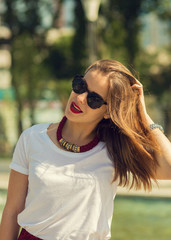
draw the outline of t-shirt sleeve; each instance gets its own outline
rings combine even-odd
[[[29,143],[28,135],[29,129],[28,129],[24,131],[23,132],[20,137],[17,143],[13,154],[12,161],[9,166],[12,169],[23,174],[28,175],[29,165],[28,148]]]

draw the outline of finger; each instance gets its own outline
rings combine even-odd
[[[143,85],[141,84],[142,85],[138,84],[135,84],[130,87],[134,90],[137,90],[139,93],[139,95],[143,95]]]
[[[140,81],[136,79],[137,85],[138,83],[141,87],[142,85]]]
[[[143,88],[143,85],[141,84],[142,85],[138,84],[134,84],[130,87],[135,88],[139,88],[137,89]]]

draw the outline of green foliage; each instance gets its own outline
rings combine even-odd
[[[6,0],[4,2],[6,10],[5,14],[4,15],[4,20],[7,25],[11,29],[13,37],[21,34],[25,32],[29,32],[29,33],[33,34],[37,33],[38,30],[44,28],[43,24],[42,11],[45,13],[47,10],[53,14],[52,8],[52,4],[50,2],[43,0],[28,0],[30,1],[24,0]]]
[[[29,106],[30,110],[30,118],[31,124],[34,124],[34,110],[36,101],[40,96],[41,91],[45,84],[46,83],[48,70],[46,68],[42,63],[44,58],[44,52],[37,48],[36,43],[36,39],[30,35],[25,33],[19,36],[13,40],[12,45],[12,49],[13,63],[11,71],[13,76],[12,80],[12,84],[15,90],[15,95],[20,108],[20,113],[21,115],[25,105]]]
[[[58,81],[57,80],[56,87],[56,91],[58,96],[61,101],[63,106],[63,110],[65,109],[68,99],[72,90],[72,84],[71,80],[66,79],[62,79]]]
[[[5,125],[5,123],[2,115],[0,115],[0,127],[1,125],[0,130],[0,151],[1,155],[6,155],[8,151],[9,151],[11,150],[9,144],[7,140]]]
[[[166,20],[167,22],[167,20],[171,21],[171,1],[169,0],[158,0],[159,2],[159,7],[155,9],[155,10],[158,15],[162,20]]]
[[[73,74],[73,62],[72,53],[71,49],[73,36],[62,36],[64,37],[60,37],[53,45],[49,47],[49,52],[47,58],[46,58],[44,63],[48,65],[48,66],[51,71],[52,75],[58,79],[59,78],[70,78]]]
[[[43,80],[45,83],[47,73],[46,69],[42,63],[43,61],[44,55],[43,57],[43,52],[38,49],[35,43],[35,39],[28,34],[24,34],[20,36],[16,38],[15,38],[12,44],[12,50],[14,65],[13,63],[12,69],[13,81],[15,82],[14,85],[17,85],[17,91],[19,92],[20,98],[24,101],[28,101],[28,99],[33,99],[38,98],[41,91],[41,88],[43,84]]]
[[[146,50],[141,50],[141,54],[137,55],[136,62],[136,68],[141,74],[141,80],[144,85],[149,89],[151,93],[157,96],[158,100],[162,101],[163,95],[165,92],[169,92],[171,87],[170,77],[171,75],[171,68],[169,62],[169,57],[168,52],[170,51],[169,48],[164,49],[164,48],[149,54]],[[165,62],[161,62],[163,57],[167,59],[168,57],[168,63],[166,63],[166,60],[162,60]]]
[[[171,65],[167,65],[169,66],[164,66],[160,68],[159,73],[155,74],[154,73],[151,77],[151,89],[154,94],[158,96],[158,98],[161,98],[164,93],[168,92],[169,96],[171,93],[171,83],[170,79],[171,75]]]
[[[159,7],[159,0],[135,0],[131,1],[119,0],[109,0],[103,2],[100,9],[99,20],[99,38],[101,38],[104,44],[103,49],[102,57],[107,57],[117,59],[122,62],[126,62],[134,67],[135,67],[136,63],[136,57],[140,50],[140,45],[139,36],[142,26],[140,20],[140,16],[154,10]]]
[[[157,7],[156,12],[160,19],[168,24],[168,32],[170,35],[171,37],[171,1],[169,0],[159,0],[160,3],[158,9]],[[170,41],[170,45],[171,47],[171,43]]]
[[[85,71],[85,67],[87,64],[87,57],[88,59],[87,52],[87,24],[81,0],[74,0],[75,7],[74,14],[74,21],[73,26],[75,30],[75,32],[72,43],[72,47],[73,65],[73,72],[76,73],[82,73],[84,69]]]
[[[140,80],[145,87],[145,88],[150,89],[152,86],[150,82],[150,77],[152,73],[151,70],[154,65],[155,62],[157,57],[157,53],[153,53],[153,54],[148,53],[145,49],[141,49],[141,50],[139,54],[137,54],[135,62],[136,62],[135,68],[138,74],[139,72],[140,76]]]
[[[142,3],[142,5],[141,10],[142,8],[141,14],[146,14],[150,12],[154,11],[160,7],[160,5],[161,1],[164,1],[162,0],[144,0]]]
[[[138,34],[140,30],[140,24],[138,19],[141,9],[142,0],[140,1],[135,0],[133,1],[114,0],[110,0],[105,2],[101,9],[101,14],[105,20],[105,23],[101,32],[101,35],[103,32],[103,38],[106,43],[107,48],[109,49],[113,56],[110,57],[116,58],[118,51],[121,52],[121,57],[125,58],[129,64],[134,64],[135,56],[139,49]]]
[[[20,115],[25,102],[29,103],[30,108],[34,109],[34,99],[42,97],[43,91],[46,85],[44,80],[49,73],[48,68],[51,70],[51,78],[55,78],[58,85],[59,79],[71,79],[77,73],[82,73],[86,67],[88,58],[87,39],[87,24],[81,0],[73,0],[74,4],[74,19],[73,24],[74,32],[74,36],[61,36],[52,47],[46,46],[44,35],[46,28],[44,20],[48,14],[52,17],[52,25],[59,17],[59,13],[64,0],[56,0],[57,5],[60,9],[53,8],[53,3],[46,0],[7,0],[3,3],[6,5],[6,11],[4,15],[4,23],[9,26],[12,32],[11,44],[12,60],[13,85],[16,95],[16,99],[18,103],[18,110]],[[170,22],[171,18],[170,11],[170,0],[134,0],[130,1],[120,0],[109,0],[107,1],[102,1],[99,14],[99,20],[97,23],[97,29],[98,33],[97,40],[97,47],[100,51],[99,52],[98,58],[111,58],[116,59],[127,65],[135,68],[140,74],[143,84],[148,88],[150,92],[158,96],[158,100],[162,103],[165,112],[170,92],[170,75],[169,66],[160,65],[156,60],[158,53],[152,55],[141,49],[139,36],[142,26],[139,17],[154,10],[163,21]],[[65,95],[61,88],[59,95],[62,99],[62,103]],[[155,67],[159,69],[158,73],[152,71]],[[27,31],[27,35],[23,36]]]
[[[163,112],[164,119],[165,125],[165,132],[170,138],[171,136],[171,95],[171,63],[170,65],[164,66],[161,69],[160,67],[160,72],[151,76],[151,83],[152,85],[151,90],[157,97]]]
[[[82,73],[87,63],[86,36],[86,22],[84,12],[82,7],[81,0],[77,0],[74,4],[75,5],[74,12],[74,19],[73,23],[74,31],[74,35],[68,36],[61,36],[53,45],[49,47],[49,54],[45,62],[46,63],[47,63],[52,72],[53,76],[57,78],[58,79],[68,78],[72,78],[76,73]]]
[[[162,116],[164,124],[165,132],[168,136],[169,137],[171,137],[171,103],[170,99],[171,93],[171,67],[169,59],[170,59],[168,52],[169,53],[170,52],[170,48],[166,48],[166,49],[163,48],[158,50],[153,53],[149,53],[146,51],[141,50],[141,54],[137,55],[136,62],[136,70],[140,72],[140,79],[143,84],[145,87],[145,93],[149,95],[149,93],[155,95],[156,97],[158,107],[162,112]]]
[[[30,0],[31,1],[23,0],[8,0],[4,2],[6,10],[4,14],[3,19],[5,23],[9,28],[11,32],[11,41],[10,43],[11,47],[12,65],[11,69],[12,75],[12,83],[15,93],[16,100],[17,104],[17,119],[18,131],[19,135],[23,130],[22,123],[22,111],[24,107],[25,102],[27,102],[30,108],[30,114],[31,124],[35,123],[34,122],[34,107],[35,109],[34,99],[37,95],[40,82],[39,80],[44,78],[46,70],[41,64],[42,58],[42,53],[43,37],[40,33],[40,29],[44,28],[41,16],[42,12],[42,5],[48,9],[49,3],[44,0],[36,0],[38,1]]]
[[[126,49],[124,45],[126,34],[123,24],[121,15],[116,11],[115,6],[114,4],[110,6],[108,2],[108,6],[107,4],[102,5],[100,9],[99,18],[98,31],[98,35],[101,40],[102,44],[102,48],[101,57],[104,58],[113,58],[121,61],[125,58],[126,54]]]

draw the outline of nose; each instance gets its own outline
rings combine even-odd
[[[82,104],[86,104],[87,102],[87,97],[88,93],[86,92],[83,93],[78,95],[77,97],[77,101],[81,103]]]

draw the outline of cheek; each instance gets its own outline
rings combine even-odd
[[[76,95],[72,90],[71,92],[67,102],[67,106],[70,105],[71,101]]]
[[[65,111],[70,107],[71,100],[72,96],[72,91],[71,93],[66,104]]]
[[[104,109],[97,109],[96,111],[95,109],[94,115],[98,118],[103,118],[103,117],[105,114],[106,110]]]
[[[68,101],[69,100],[75,96],[76,95],[72,90],[70,94]]]

